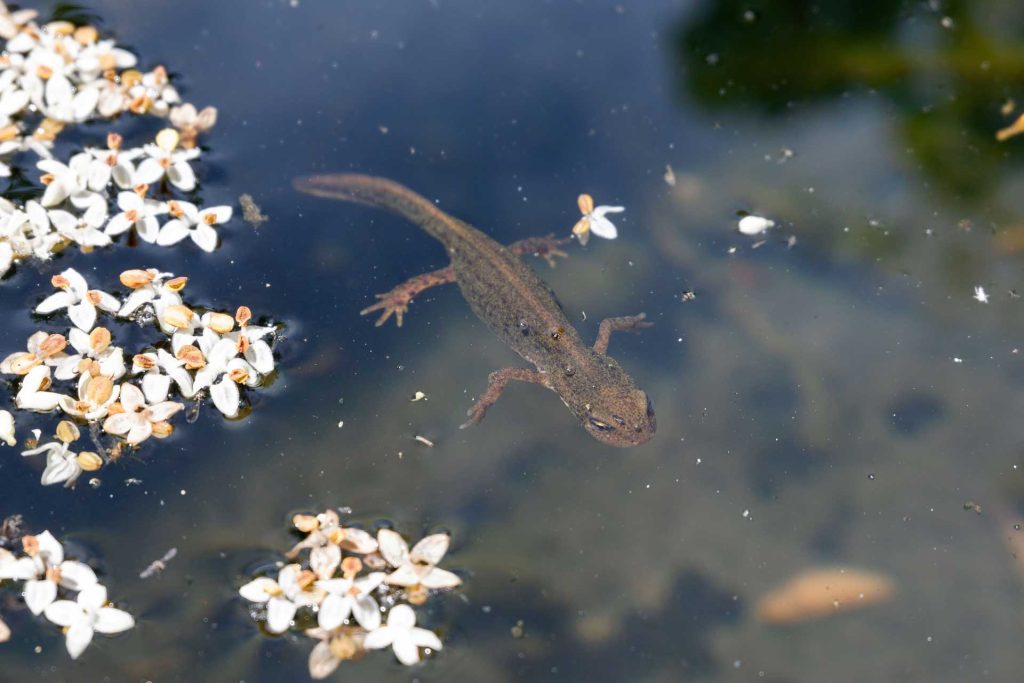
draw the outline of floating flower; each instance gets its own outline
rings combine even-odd
[[[107,589],[98,583],[85,588],[79,593],[75,602],[68,600],[57,600],[46,607],[45,616],[54,623],[66,628],[66,645],[68,653],[74,660],[82,653],[91,641],[95,632],[106,634],[113,634],[125,631],[134,626],[134,620],[130,614],[122,610],[107,606]]]
[[[231,218],[232,210],[230,206],[215,206],[200,211],[195,205],[189,202],[171,200],[168,204],[168,210],[173,219],[169,221],[160,229],[156,243],[163,246],[176,244],[188,237],[204,251],[211,252],[215,250],[218,238],[217,233],[213,226],[226,222]]]
[[[104,421],[103,429],[108,433],[124,437],[129,445],[136,445],[152,436],[160,438],[168,436],[172,430],[169,420],[175,414],[184,408],[184,404],[168,401],[149,406],[142,391],[133,384],[123,383],[120,390],[120,405],[123,411],[112,414]]]
[[[303,571],[298,563],[283,566],[276,581],[267,577],[260,577],[242,586],[239,590],[240,595],[251,602],[267,604],[267,615],[266,628],[272,633],[282,633],[288,629],[296,612],[299,607],[317,605],[327,593],[322,589],[313,587],[316,576],[312,571]]]
[[[8,411],[4,410],[0,410],[0,440],[12,448],[16,445],[15,428],[15,421],[13,415]]]
[[[318,613],[318,623],[321,628],[330,630],[339,626],[351,615],[363,627],[369,630],[377,629],[381,623],[380,607],[370,594],[385,580],[384,572],[374,572],[358,579],[346,578],[337,578],[317,581],[316,585],[329,593],[320,605]]]
[[[39,331],[30,336],[27,342],[27,351],[11,353],[0,364],[0,373],[7,374],[24,375],[37,366],[43,364],[51,366],[56,366],[63,362],[66,356],[63,352],[67,344],[67,340],[61,335]]]
[[[107,416],[123,388],[131,385],[116,385],[111,377],[103,374],[93,375],[84,372],[79,378],[78,385],[78,400],[69,396],[62,396],[59,405],[66,414],[91,422],[95,422]],[[122,397],[122,406],[125,399]]]
[[[35,567],[35,573],[32,578],[27,579],[24,587],[23,596],[31,612],[36,615],[42,614],[47,607],[57,599],[59,586],[74,591],[80,591],[99,582],[92,569],[84,563],[65,559],[62,545],[47,530],[40,534],[28,537],[30,541],[25,544],[26,550]]]
[[[42,365],[32,368],[23,379],[19,390],[15,397],[16,406],[20,409],[41,412],[48,412],[57,408],[63,396],[58,393],[47,391],[51,384],[51,369],[47,366]]]
[[[310,653],[308,666],[311,679],[322,679],[327,677],[335,671],[342,661],[352,659],[358,654],[364,651],[363,640],[365,633],[357,628],[343,626],[330,630],[319,628],[306,630],[305,635],[320,640]]]
[[[75,325],[86,332],[90,331],[95,324],[98,308],[110,313],[117,312],[121,305],[117,299],[108,293],[99,290],[89,289],[87,282],[76,270],[68,268],[51,279],[53,286],[61,290],[43,300],[35,309],[36,313],[44,315],[66,308],[70,318]]]
[[[47,187],[39,203],[45,208],[55,207],[67,199],[77,208],[84,209],[97,204],[106,207],[106,200],[98,193],[104,190],[109,179],[109,172],[104,176],[102,164],[98,169],[93,163],[93,156],[84,152],[72,156],[67,165],[55,160],[45,159],[38,162],[36,167],[45,172],[40,181]]]
[[[75,353],[66,356],[58,362],[54,374],[57,379],[63,380],[72,379],[84,371],[96,371],[91,374],[99,374],[116,381],[126,373],[126,367],[122,349],[112,345],[112,335],[106,327],[95,327],[89,334],[75,327],[69,330],[68,339]]]
[[[118,312],[118,317],[128,317],[135,313],[139,308],[148,303],[152,303],[157,314],[163,307],[182,303],[180,292],[187,283],[187,278],[181,277],[175,277],[170,273],[165,273],[152,269],[143,270],[139,269],[134,269],[122,272],[120,278],[121,283],[133,290],[128,296]]]
[[[614,206],[599,206],[595,208],[593,198],[585,193],[578,196],[578,206],[583,216],[573,227],[572,232],[582,245],[586,245],[589,240],[590,233],[606,239],[615,239],[617,235],[617,230],[614,224],[604,216],[608,213],[617,213],[625,211],[624,207]]]
[[[143,147],[146,156],[139,164],[137,171],[140,181],[151,184],[166,178],[175,187],[184,192],[190,192],[196,188],[196,176],[188,161],[198,157],[200,153],[199,149],[176,150],[179,140],[179,134],[173,129],[165,129],[158,134],[156,144],[148,144]]]
[[[133,191],[125,191],[118,194],[117,203],[122,212],[112,217],[107,224],[105,231],[107,235],[114,236],[124,233],[134,227],[140,239],[146,242],[154,243],[159,233],[159,227],[157,216],[167,212],[167,207],[165,203],[145,198]]]
[[[775,222],[769,219],[754,215],[745,215],[738,222],[738,229],[740,233],[750,236],[758,235],[775,226]]]
[[[107,207],[105,203],[96,203],[89,206],[81,216],[77,216],[67,211],[57,209],[48,211],[47,215],[52,225],[61,236],[84,247],[105,247],[111,243],[111,237],[101,230],[107,219]]]
[[[180,133],[180,143],[183,148],[190,149],[195,147],[198,135],[213,128],[217,119],[217,108],[208,106],[197,112],[194,105],[187,103],[171,109],[169,115],[170,122]]]
[[[377,538],[381,555],[396,570],[386,577],[387,584],[409,587],[419,585],[429,589],[449,588],[461,585],[461,580],[457,575],[436,566],[447,552],[450,540],[448,534],[435,534],[425,537],[414,546],[411,552],[401,535],[389,529],[380,529]]]
[[[369,632],[364,638],[363,645],[367,650],[380,649],[391,646],[398,660],[405,665],[414,665],[420,661],[419,648],[442,649],[442,643],[434,632],[416,626],[416,616],[414,610],[408,605],[400,604],[393,607],[388,615],[387,624]]]

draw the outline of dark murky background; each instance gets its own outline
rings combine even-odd
[[[72,265],[109,288],[123,268],[153,266],[187,275],[193,303],[249,306],[289,323],[281,377],[242,424],[228,424],[211,411],[138,457],[101,471],[102,487],[39,487],[39,462],[1,451],[2,513],[22,512],[30,530],[49,528],[103,563],[111,595],[138,616],[139,627],[116,640],[99,637],[78,663],[68,659],[56,628],[5,608],[14,636],[2,649],[2,680],[300,681],[311,642],[259,636],[234,592],[246,568],[288,546],[289,513],[345,504],[367,525],[386,517],[407,533],[449,528],[455,541],[446,565],[464,572],[467,586],[420,615],[444,632],[445,652],[412,672],[382,654],[340,669],[363,680],[562,680],[713,681],[1014,680],[1020,676],[1024,567],[1011,549],[1024,538],[1013,526],[1024,510],[1022,303],[1008,292],[1024,288],[1021,140],[995,143],[1005,99],[1024,99],[1021,5],[1009,2],[573,2],[444,0],[379,3],[303,0],[139,2],[107,0],[87,6],[147,67],[167,63],[188,101],[219,106],[221,117],[200,170],[209,203],[251,193],[272,220],[256,230],[237,220],[221,231],[224,246],[210,256],[193,247],[116,249],[22,269],[0,287],[3,350],[19,349],[34,325],[25,311],[48,289],[49,274]],[[533,385],[514,386],[477,428],[455,429],[490,371],[519,361],[474,318],[453,287],[417,299],[403,328],[377,328],[357,314],[376,293],[445,262],[440,246],[399,219],[363,208],[297,196],[288,181],[310,171],[349,169],[394,177],[505,242],[572,227],[578,192],[625,207],[618,242],[595,241],[552,270],[536,262],[586,337],[603,317],[646,311],[656,328],[613,338],[611,351],[652,395],[660,429],[652,443],[626,452],[603,447],[585,434],[555,396]],[[890,603],[806,625],[771,628],[752,616],[756,597],[806,567],[834,564],[864,567],[893,576],[900,591]],[[762,247],[733,230],[741,209],[781,222]],[[137,573],[172,545],[180,554],[160,577],[140,582]],[[156,129],[154,123],[124,122],[129,144]],[[974,285],[989,288],[991,304],[971,300]],[[437,441],[432,450],[413,442],[416,433]],[[676,171],[675,188],[663,181],[666,163]],[[76,139],[100,140],[101,124]],[[525,638],[509,634],[522,619]]]

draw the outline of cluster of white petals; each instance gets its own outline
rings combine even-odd
[[[219,412],[229,419],[240,415],[244,391],[259,388],[275,371],[273,348],[277,327],[252,324],[252,312],[243,305],[232,314],[214,310],[200,311],[190,308],[181,295],[188,279],[152,269],[125,270],[120,276],[121,284],[129,291],[123,296],[91,287],[82,274],[69,267],[50,280],[55,290],[35,307],[37,315],[66,316],[72,324],[57,331],[40,330],[29,336],[24,350],[15,351],[0,360],[0,373],[14,377],[14,404],[19,410],[61,414],[66,420],[58,425],[56,441],[39,444],[41,433],[35,429],[35,445],[22,454],[47,456],[41,483],[73,485],[83,471],[93,471],[119,456],[123,447],[136,447],[151,437],[166,438],[173,432],[172,419],[186,407],[182,401],[200,401],[208,396]],[[140,323],[159,329],[159,337],[132,356],[114,342],[109,321],[123,324]],[[94,440],[100,431],[111,439],[109,447],[97,442],[93,451],[74,451],[80,425],[90,425]],[[13,414],[0,410],[0,442],[15,445]]]
[[[101,36],[94,27],[57,21],[39,25],[34,11],[9,12],[0,1],[0,38],[5,42],[0,57],[0,177],[7,177],[26,154],[34,154],[43,192],[20,204],[0,199],[0,278],[19,260],[32,257],[44,260],[71,243],[85,250],[109,246],[116,236],[134,229],[142,241],[169,246],[189,237],[204,251],[215,250],[218,240],[214,227],[231,219],[232,209],[228,205],[203,209],[172,195],[193,192],[198,184],[192,164],[202,154],[196,139],[216,123],[217,113],[211,106],[199,111],[191,104],[182,102],[163,65],[146,72],[137,69],[138,57]],[[54,141],[68,126],[101,119],[111,120],[122,115],[146,115],[167,118],[171,124],[142,146],[126,148],[120,135],[109,133],[105,147],[86,147],[65,161],[54,159]]]
[[[33,615],[42,615],[64,630],[67,650],[73,659],[81,655],[96,634],[116,634],[134,627],[134,618],[128,613],[109,605],[106,590],[91,567],[83,562],[67,559],[62,545],[48,530],[36,535],[21,536],[21,555],[0,546],[0,581],[8,580],[22,583],[22,596],[26,605]],[[71,593],[78,593],[72,600]]]
[[[240,595],[253,604],[252,614],[270,634],[281,634],[297,628],[315,615],[317,627],[303,629],[304,634],[319,641],[309,655],[309,676],[320,680],[335,671],[342,661],[353,658],[366,651],[390,648],[401,663],[411,666],[421,660],[420,650],[437,651],[443,646],[435,632],[416,626],[416,613],[411,605],[420,605],[439,591],[460,586],[460,577],[437,566],[449,548],[448,534],[432,534],[410,548],[402,536],[391,529],[380,528],[375,536],[357,527],[345,527],[336,511],[329,510],[317,515],[295,515],[292,525],[306,536],[285,555],[291,562],[281,565],[275,576],[258,576],[239,588]]]

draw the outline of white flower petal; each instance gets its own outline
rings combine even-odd
[[[276,592],[279,588],[277,582],[267,577],[258,577],[239,588],[239,594],[248,601],[258,603],[267,602],[271,596],[271,592]]]
[[[409,552],[407,544],[400,534],[390,529],[383,528],[378,531],[377,538],[380,552],[386,561],[393,567],[399,567],[407,563],[409,559]]]
[[[66,647],[68,652],[72,659],[76,659],[87,647],[92,640],[94,631],[92,626],[87,619],[80,619],[72,623],[66,634]]]
[[[38,615],[43,613],[47,606],[54,602],[57,596],[57,584],[52,581],[33,579],[25,582],[23,596],[27,606],[34,615]]]
[[[215,406],[225,417],[232,418],[236,417],[239,412],[239,408],[238,403],[240,399],[238,387],[236,383],[225,376],[221,380],[210,387],[210,394]]]
[[[267,620],[266,624],[267,630],[273,633],[281,633],[285,631],[289,628],[297,609],[295,604],[288,600],[280,597],[271,597],[267,604]]]
[[[318,623],[320,627],[326,630],[332,630],[342,624],[350,615],[352,606],[352,602],[344,597],[334,594],[329,594],[323,601],[320,606],[318,613]]]
[[[68,307],[68,316],[75,325],[84,331],[91,331],[96,322],[97,312],[96,308],[92,303],[87,300],[83,300]]]
[[[113,634],[122,632],[133,627],[135,623],[133,618],[129,613],[122,610],[110,607],[101,607],[97,612],[94,627],[97,632],[105,634]]]

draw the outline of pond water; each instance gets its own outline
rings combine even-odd
[[[192,299],[208,307],[243,304],[285,324],[274,385],[254,396],[252,414],[230,422],[205,405],[197,421],[99,472],[100,486],[39,486],[40,464],[0,445],[0,516],[21,513],[29,530],[48,529],[98,565],[114,599],[137,617],[137,627],[70,660],[58,629],[28,614],[9,591],[1,610],[14,635],[0,650],[4,681],[303,681],[309,642],[259,633],[236,589],[292,543],[290,515],[345,505],[368,528],[384,520],[410,535],[449,530],[453,546],[445,562],[466,584],[420,610],[420,620],[441,633],[445,650],[411,671],[383,654],[342,665],[336,679],[468,681],[711,681],[1016,680],[1022,664],[1024,457],[1021,428],[1024,282],[1021,140],[993,137],[1018,114],[999,111],[1013,97],[1024,103],[1019,6],[1002,2],[593,2],[422,0],[399,3],[250,0],[128,3],[96,0],[83,9],[149,66],[165,63],[187,100],[220,109],[199,173],[205,203],[232,203],[250,193],[270,220],[254,228],[237,219],[221,229],[216,252],[138,244],[26,263],[0,284],[1,348],[16,350],[39,324],[27,312],[50,291],[49,277],[69,266],[110,285],[128,267],[154,267],[188,276]],[[367,208],[299,195],[290,186],[296,175],[352,170],[395,178],[503,243],[572,228],[578,193],[624,207],[617,240],[570,245],[555,269],[531,259],[585,339],[594,337],[600,319],[645,311],[654,328],[613,337],[610,352],[654,401],[659,431],[649,443],[625,451],[600,445],[544,388],[514,383],[478,426],[457,429],[491,371],[522,362],[470,312],[455,287],[434,289],[416,299],[400,328],[359,316],[377,293],[447,262],[442,247],[402,219]],[[805,569],[835,565],[879,572],[897,586],[887,601],[816,620],[779,626],[758,618],[757,598]],[[761,237],[735,231],[741,211],[769,217],[777,224]],[[179,552],[160,575],[140,581],[138,572],[172,546]],[[119,121],[125,139],[155,133],[154,121]],[[66,150],[106,133],[99,123],[68,137]]]

